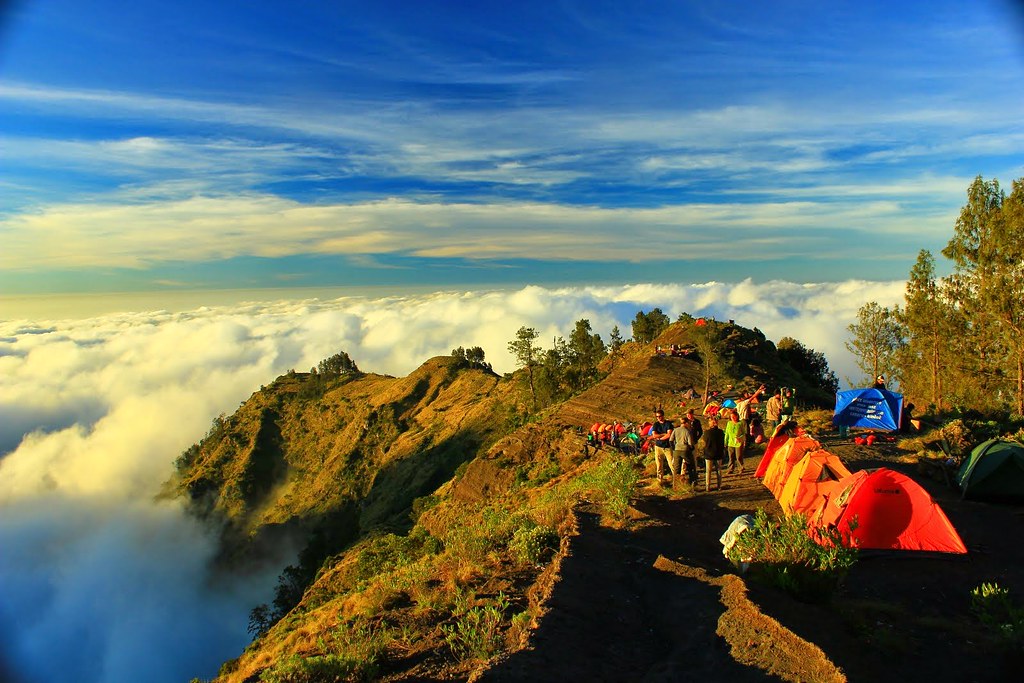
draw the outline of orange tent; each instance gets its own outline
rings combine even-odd
[[[798,436],[789,439],[776,451],[765,473],[763,483],[778,500],[793,468],[803,457],[807,453],[821,448],[820,442],[806,436]]]
[[[789,438],[788,434],[783,433],[770,437],[764,453],[760,462],[754,474],[755,477],[763,477],[775,453]]]
[[[932,551],[964,554],[968,550],[942,510],[921,486],[908,477],[890,468],[857,471],[834,484],[833,490],[822,497],[818,508],[809,515],[810,524],[815,527],[834,526],[852,544],[861,549],[886,549]],[[851,531],[849,523],[856,519],[856,528]]]
[[[822,494],[826,492],[829,484],[849,476],[850,472],[836,455],[823,449],[806,453],[803,457],[793,468],[786,481],[778,500],[785,514],[806,513],[816,508]]]

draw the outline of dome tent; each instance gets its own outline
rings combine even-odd
[[[821,444],[814,439],[806,436],[799,436],[787,440],[774,454],[765,472],[763,483],[778,500],[793,469],[807,453],[821,449]]]
[[[860,388],[837,392],[836,403],[833,419],[835,425],[843,427],[858,427],[876,429],[886,431],[899,431],[903,408],[903,395],[876,388]]]
[[[862,549],[930,551],[963,554],[967,553],[966,547],[946,515],[921,486],[905,475],[887,468],[873,470],[861,470],[831,485],[829,493],[823,496],[817,508],[808,517],[810,524],[816,527],[834,527],[855,546]]]
[[[991,439],[980,444],[974,448],[957,473],[956,480],[964,498],[989,500],[1024,501],[1024,445],[1017,442],[1000,439]]]
[[[809,452],[794,466],[787,479],[778,500],[785,514],[806,513],[815,507],[830,482],[838,481],[852,474],[837,456],[822,449]]]

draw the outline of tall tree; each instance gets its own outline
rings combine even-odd
[[[534,411],[536,409],[537,401],[533,370],[536,364],[541,350],[535,343],[539,335],[535,328],[523,326],[516,332],[516,338],[508,342],[508,350],[515,357],[518,367],[526,367],[528,374]]]
[[[569,338],[568,347],[569,358],[573,371],[574,389],[579,390],[588,385],[596,376],[598,364],[606,354],[605,345],[599,334],[593,333],[589,319],[581,319],[575,323],[575,327]]]
[[[897,355],[904,342],[904,332],[898,307],[891,309],[881,306],[872,300],[859,309],[857,322],[849,325],[848,329],[852,336],[844,345],[854,356],[858,366],[867,376],[868,385],[877,375],[892,375],[897,368]]]
[[[642,311],[638,311],[632,323],[632,333],[634,341],[643,344],[647,344],[651,342],[666,329],[672,324],[669,318],[661,309],[656,307],[647,314]]]
[[[706,321],[701,319],[699,324],[695,323],[693,333],[691,337],[699,356],[704,383],[702,401],[706,405],[710,397],[711,387],[712,382],[718,380],[723,373],[723,364],[720,355],[723,348],[722,329],[720,323]]]
[[[998,382],[1005,374],[1013,378],[1016,414],[1024,415],[1024,269],[1024,185],[1021,180],[1013,181],[1010,198],[1006,197],[997,180],[985,181],[979,175],[968,189],[967,201],[956,221],[953,236],[942,253],[953,262],[958,303],[964,310],[970,322],[970,330],[986,372]]]
[[[957,317],[940,282],[936,279],[934,258],[930,251],[924,249],[919,252],[917,260],[912,268],[906,285],[904,314],[903,319],[907,330],[908,351],[900,365],[900,386],[906,391],[925,393],[925,387],[919,389],[911,379],[920,376],[927,377],[927,394],[932,405],[941,410],[943,406],[943,384],[945,377],[945,363],[948,356],[949,342]]]
[[[835,394],[839,388],[839,382],[834,372],[830,369],[824,354],[806,347],[796,339],[787,336],[779,340],[777,347],[779,357],[797,372],[810,385],[819,387],[829,393]]]

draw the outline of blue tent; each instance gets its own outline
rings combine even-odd
[[[873,388],[862,388],[837,392],[833,423],[838,426],[869,428],[890,431],[899,431],[903,402],[903,395],[892,392]]]

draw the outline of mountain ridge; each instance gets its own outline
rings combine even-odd
[[[411,556],[421,551],[422,534],[413,542],[401,535],[411,531],[444,539],[447,548],[460,542],[452,531],[510,495],[543,500],[559,484],[596,465],[584,452],[581,430],[595,421],[640,421],[661,405],[675,417],[680,390],[704,384],[706,369],[698,355],[676,356],[657,353],[657,347],[693,347],[693,321],[678,321],[648,345],[631,342],[602,362],[600,381],[567,400],[530,414],[531,397],[524,369],[501,376],[451,357],[432,357],[404,378],[357,372],[326,380],[306,373],[289,373],[253,394],[232,416],[222,419],[180,465],[172,491],[187,496],[195,513],[221,526],[225,565],[239,564],[307,538],[297,572],[283,574],[282,586],[292,582],[290,597],[280,602],[271,635],[256,640],[243,657],[247,666],[231,661],[223,681],[254,680],[253,671],[285,656],[279,645],[314,610],[313,604],[351,600],[362,570],[354,569],[378,538],[402,538],[387,543],[414,545]],[[715,379],[724,386],[751,387],[774,380],[800,386],[801,379],[779,359],[775,345],[758,332],[727,323],[711,322],[722,335]],[[519,580],[535,587],[525,604],[535,620],[543,611],[543,577],[557,570],[543,564],[516,570]],[[532,521],[530,529],[557,528],[564,542],[574,516],[566,510],[559,519]],[[479,590],[489,580],[452,580],[456,590]],[[451,617],[431,613],[439,628]],[[344,609],[333,618],[345,624]],[[248,678],[235,675],[235,670],[250,671]],[[504,570],[493,567],[497,582]]]

